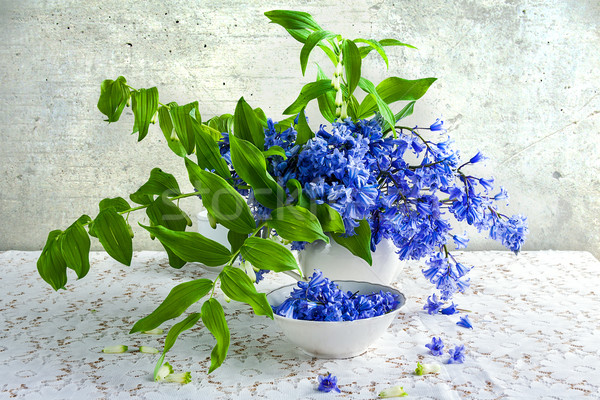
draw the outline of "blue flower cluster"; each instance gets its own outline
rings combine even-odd
[[[296,179],[301,183],[304,193],[317,204],[326,203],[339,212],[343,219],[347,235],[352,235],[360,220],[367,219],[371,229],[371,250],[375,251],[378,244],[385,239],[393,241],[400,259],[425,260],[427,267],[422,273],[439,290],[441,300],[448,300],[457,292],[463,292],[470,284],[465,275],[471,269],[456,261],[447,248],[451,239],[458,249],[465,248],[469,240],[466,236],[453,233],[450,220],[465,221],[516,253],[520,250],[528,231],[526,218],[520,215],[510,217],[499,212],[497,204],[509,198],[504,188],[494,191],[494,179],[477,177],[464,172],[469,166],[484,161],[485,157],[479,152],[465,162],[461,162],[458,152],[439,119],[427,128],[400,127],[394,136],[391,131],[383,132],[378,117],[368,120],[353,121],[349,119],[335,122],[329,127],[322,125],[313,138],[302,146],[296,144],[297,133],[292,126],[282,130],[270,119],[265,130],[265,150],[277,145],[285,151],[287,158],[276,155],[268,156],[268,168],[271,175],[284,187],[290,179]],[[271,211],[255,201],[252,190],[240,189],[241,193],[248,196],[248,202],[257,218],[266,219]],[[230,162],[228,134],[224,134],[220,147],[222,156]],[[301,250],[306,243],[295,242],[292,249]]]
[[[465,359],[465,349],[464,345],[457,345],[453,348],[448,350],[450,357],[447,362],[449,364],[454,364],[463,363]],[[429,349],[430,353],[435,356],[440,356],[444,354],[444,350],[443,350],[445,346],[441,338],[433,337],[431,343],[426,344],[425,347]]]
[[[297,285],[283,303],[273,308],[276,314],[284,317],[296,319],[318,321],[351,321],[379,316],[395,310],[400,303],[395,294],[383,291],[366,295],[359,295],[355,293],[341,291],[334,282],[323,276],[322,272],[317,270],[313,274],[308,282],[299,281]]]

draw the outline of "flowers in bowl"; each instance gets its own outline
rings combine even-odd
[[[312,50],[322,49],[333,66],[330,78],[318,65],[317,80],[304,85],[295,101],[282,112],[290,117],[276,123],[241,97],[233,113],[202,119],[198,101],[183,105],[160,101],[157,87],[133,89],[123,77],[102,81],[98,107],[111,123],[119,120],[125,107],[130,106],[134,117],[133,130],[142,141],[156,119],[169,148],[184,163],[194,190],[183,194],[176,177],[155,167],[148,180],[126,199],[122,197],[102,199],[97,216],[83,215],[65,229],[51,230],[37,264],[39,275],[56,290],[66,288],[69,268],[81,279],[89,272],[90,237],[96,238],[110,256],[124,265],[131,265],[133,230],[128,221],[129,213],[144,210],[150,222],[140,228],[162,244],[174,269],[193,261],[209,266],[225,266],[215,279],[195,279],[175,286],[154,312],[135,323],[130,333],[153,330],[165,322],[179,317],[196,303],[202,301],[201,312],[189,312],[168,333],[165,348],[157,363],[158,371],[178,335],[201,321],[216,339],[208,373],[221,366],[229,349],[230,337],[224,310],[216,294],[248,304],[257,313],[305,330],[314,329],[315,322],[274,316],[271,301],[254,286],[256,269],[278,272],[300,269],[289,248],[269,238],[275,237],[293,243],[293,248],[300,249],[308,243],[333,240],[371,264],[371,253],[384,239],[394,241],[400,259],[426,259],[429,267],[423,271],[445,300],[468,286],[467,269],[448,252],[447,245],[452,238],[460,249],[468,239],[452,233],[450,218],[473,225],[515,252],[521,248],[527,229],[525,217],[500,214],[496,203],[507,199],[505,190],[493,191],[492,180],[471,175],[467,167],[484,160],[480,152],[463,163],[439,120],[426,127],[408,127],[399,121],[412,114],[416,101],[425,94],[436,78],[409,80],[391,76],[376,85],[362,75],[362,62],[373,50],[387,62],[386,46],[414,47],[394,39],[349,39],[321,28],[308,13],[275,9],[264,14],[274,23],[280,25],[301,44],[300,63],[304,75]],[[296,312],[296,306],[307,307],[305,315],[343,319],[323,324],[323,336],[339,340],[338,325],[352,324],[354,330],[377,322],[385,330],[398,310],[401,293],[382,285],[338,281],[340,293],[329,287],[328,292],[347,307],[333,311],[293,301],[283,313]],[[198,233],[185,231],[192,221],[179,206],[180,199],[200,197],[212,227],[219,225],[228,230],[226,245]],[[322,117],[328,122],[314,132],[309,125],[304,110],[311,101],[317,100]],[[233,265],[239,256],[255,267],[243,270]],[[347,342],[347,349],[336,354],[353,354],[359,346]],[[407,102],[396,114],[391,108],[396,102]],[[358,291],[367,297],[354,297],[346,294]],[[367,319],[343,320],[363,314]],[[356,94],[359,89],[365,93],[362,101]]]

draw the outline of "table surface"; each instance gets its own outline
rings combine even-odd
[[[474,330],[462,328],[455,324],[459,316],[429,315],[421,309],[432,289],[417,266],[407,267],[395,284],[407,297],[407,303],[388,331],[364,354],[354,358],[338,360],[311,358],[289,343],[272,320],[253,315],[247,305],[222,301],[231,331],[231,344],[225,364],[207,376],[210,352],[215,340],[201,324],[182,334],[166,358],[177,371],[192,371],[192,383],[185,385],[152,381],[152,372],[157,356],[131,351],[141,344],[162,349],[163,335],[127,334],[133,323],[151,312],[176,284],[201,277],[215,278],[215,274],[191,263],[180,270],[169,268],[164,252],[137,252],[130,267],[122,266],[102,252],[92,253],[90,274],[81,281],[70,280],[66,290],[55,292],[38,277],[35,264],[39,252],[6,251],[0,253],[0,316],[0,398],[53,399],[242,399],[247,398],[290,399],[294,398],[319,399],[340,396],[356,399],[374,399],[385,387],[402,385],[413,399],[503,399],[507,398],[542,399],[600,398],[600,296],[600,263],[589,253],[556,251],[526,252],[517,256],[507,252],[471,252],[457,253],[463,262],[476,267],[471,271],[471,289],[454,299],[461,308],[468,309]],[[434,336],[442,338],[447,348],[465,344],[466,359],[464,364],[445,364],[448,356],[433,357],[424,346]],[[337,376],[341,394],[317,392],[317,376],[328,371]],[[292,281],[290,277],[280,274],[269,274],[257,287],[265,292]],[[413,376],[417,361],[442,363],[442,371],[437,375]],[[122,354],[100,353],[106,345],[128,344],[130,352]]]

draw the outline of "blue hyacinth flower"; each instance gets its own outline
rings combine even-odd
[[[329,392],[333,390],[339,393],[340,393],[340,389],[337,386],[337,378],[336,376],[332,376],[330,372],[326,375],[319,375],[318,379],[319,383],[318,390],[324,392]]]
[[[459,321],[456,324],[459,326],[466,328],[473,329],[473,327],[469,319],[468,315],[464,315],[466,316],[461,317]]]
[[[431,343],[425,345],[430,351],[432,355],[436,356],[443,355],[444,350],[443,352],[444,345],[442,339],[440,338],[433,337]]]
[[[450,357],[448,361],[448,364],[454,364],[463,363],[465,359],[464,349],[464,345],[456,345],[454,349],[450,349],[449,351]]]

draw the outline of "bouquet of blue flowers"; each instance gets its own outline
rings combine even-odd
[[[221,291],[225,298],[249,304],[257,315],[274,316],[264,294],[255,290],[256,270],[281,272],[300,268],[289,248],[271,239],[276,237],[292,243],[292,249],[301,250],[308,242],[333,240],[371,264],[371,254],[382,240],[393,240],[400,259],[425,259],[429,268],[422,272],[438,288],[444,301],[468,287],[467,269],[447,249],[451,239],[461,249],[469,239],[453,232],[450,220],[465,221],[517,253],[528,230],[524,216],[506,216],[499,211],[496,203],[508,199],[505,190],[493,190],[493,180],[470,175],[467,167],[485,159],[480,153],[462,162],[440,119],[426,127],[406,127],[401,121],[412,114],[416,101],[424,95],[436,78],[410,80],[391,76],[376,85],[362,75],[362,61],[375,51],[388,64],[386,46],[414,47],[394,39],[349,39],[321,28],[307,12],[276,10],[264,14],[302,44],[299,61],[304,75],[311,52],[319,47],[334,66],[330,77],[318,66],[317,79],[303,86],[296,100],[284,110],[285,119],[275,123],[259,108],[253,108],[241,97],[233,114],[222,114],[203,121],[198,102],[181,105],[174,102],[160,102],[157,87],[137,89],[130,86],[124,77],[102,81],[98,108],[111,123],[119,120],[124,108],[130,106],[134,116],[133,131],[143,141],[156,118],[168,146],[184,163],[195,191],[183,194],[176,177],[155,167],[148,180],[126,199],[120,197],[101,200],[97,216],[83,215],[67,228],[51,231],[37,264],[40,276],[56,290],[66,287],[69,268],[81,279],[89,272],[90,237],[97,239],[110,256],[127,266],[131,264],[133,230],[127,218],[130,213],[144,209],[150,223],[140,227],[163,245],[173,268],[181,268],[190,261],[210,266],[225,266],[215,279],[199,278],[176,286],[154,312],[136,322],[130,333],[149,331],[170,320],[180,317],[189,307],[202,300],[201,312],[191,312],[170,330],[154,376],[160,376],[166,353],[181,333],[201,321],[218,342],[212,352],[209,372],[223,364],[231,341],[224,310],[217,297]],[[186,230],[192,221],[179,206],[179,199],[200,197],[212,226],[221,225],[229,231],[226,245]],[[314,133],[305,115],[307,104],[316,99],[325,122]],[[371,312],[387,312],[382,304],[394,304],[382,294]],[[360,301],[359,308],[367,301],[345,298],[347,316],[355,314],[349,306]],[[252,270],[237,268],[233,262],[241,257],[253,266]],[[404,106],[395,114],[391,107],[402,101]],[[363,98],[357,97],[358,89],[364,92]]]

